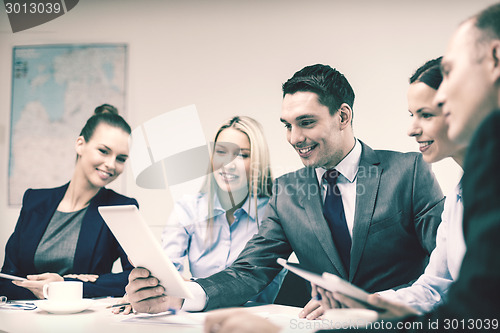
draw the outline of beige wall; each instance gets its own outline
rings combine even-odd
[[[357,94],[354,119],[355,135],[373,147],[406,151],[417,151],[415,141],[406,136],[408,121],[406,102],[407,77],[427,59],[441,55],[452,32],[459,22],[495,1],[491,0],[436,0],[406,1],[402,0],[302,1],[226,1],[82,0],[72,11],[53,21],[29,30],[12,34],[5,11],[0,11],[0,124],[0,258],[3,263],[4,246],[15,224],[20,209],[6,206],[11,80],[12,47],[17,45],[108,42],[127,43],[129,47],[127,108],[132,127],[167,111],[190,104],[196,104],[208,140],[222,120],[236,114],[251,115],[263,124],[269,142],[275,176],[300,167],[300,161],[285,139],[284,129],[278,120],[281,100],[281,84],[297,70],[309,64],[320,63],[330,64],[346,74]],[[172,205],[168,190],[146,190],[136,187],[128,171],[126,194],[137,198],[148,221],[159,234]],[[449,189],[458,178],[458,171],[451,161],[444,161],[433,167],[444,190]]]

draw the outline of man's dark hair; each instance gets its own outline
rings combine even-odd
[[[432,88],[436,90],[438,89],[443,79],[442,73],[440,67],[442,57],[437,58],[428,61],[423,65],[416,70],[414,74],[410,77],[409,82],[411,84],[417,82],[422,82]]]
[[[486,37],[494,39],[500,39],[500,2],[485,9],[479,13],[475,17],[475,26],[479,29],[486,33]]]
[[[353,89],[343,74],[331,67],[326,65],[317,64],[305,67],[296,73],[287,81],[282,85],[283,97],[287,94],[293,94],[297,92],[310,92],[318,94],[318,102],[328,107],[331,115],[335,114],[343,103],[348,104],[352,110],[355,96]]]

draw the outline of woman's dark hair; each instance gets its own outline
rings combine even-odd
[[[81,131],[79,136],[83,136],[87,143],[93,135],[96,129],[99,124],[104,123],[114,127],[119,128],[126,132],[126,133],[131,134],[131,129],[127,122],[118,114],[117,108],[108,104],[104,104],[97,107],[94,112],[94,115],[88,119],[85,125]]]
[[[416,70],[414,74],[409,79],[410,84],[417,82],[422,82],[432,88],[436,90],[438,89],[443,79],[440,66],[441,61],[442,57],[440,57],[435,59],[427,61],[426,63]]]

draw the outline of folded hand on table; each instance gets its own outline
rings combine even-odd
[[[95,282],[99,277],[99,275],[91,274],[68,274],[63,276],[65,277],[63,278],[70,278],[77,279],[83,282]]]
[[[13,280],[12,283],[18,286],[28,289],[39,299],[44,299],[43,290],[43,286],[51,282],[60,281],[65,280],[59,274],[55,273],[42,273],[44,274],[32,275],[28,275],[26,280],[21,281]]]
[[[129,282],[125,289],[128,300],[135,311],[145,313],[158,313],[167,311],[170,309],[180,309],[184,301],[182,298],[172,297],[164,295],[165,290],[163,286],[160,285],[158,279],[151,275],[150,271],[144,268],[134,268],[129,275]]]
[[[236,308],[231,309],[222,309],[209,312],[209,313],[205,320],[204,331],[206,333],[276,333],[280,331],[280,327],[274,324],[270,321],[261,317]]]

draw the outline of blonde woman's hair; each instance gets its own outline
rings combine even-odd
[[[272,193],[272,174],[270,164],[270,158],[269,149],[263,131],[262,126],[257,121],[250,117],[246,116],[235,116],[224,122],[219,128],[214,137],[211,155],[211,161],[208,174],[202,187],[200,192],[208,194],[208,205],[207,236],[211,235],[213,226],[213,205],[216,193],[216,182],[213,176],[213,152],[219,136],[222,131],[228,128],[237,130],[243,133],[248,137],[250,144],[250,170],[248,182],[248,212],[251,208],[251,200],[257,200],[258,197],[270,197]],[[255,219],[258,223],[258,206],[256,201],[255,208]]]

